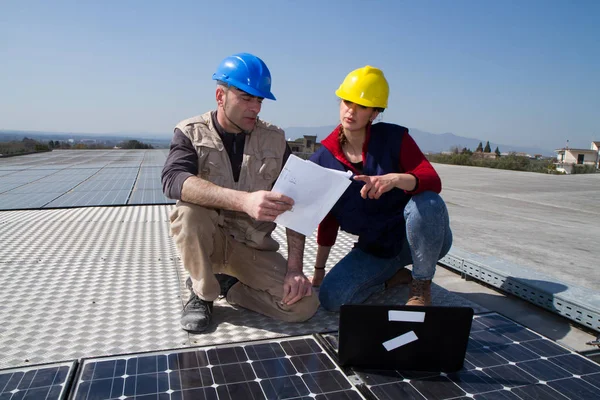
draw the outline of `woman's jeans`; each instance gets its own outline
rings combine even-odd
[[[390,279],[400,269],[409,264],[413,264],[412,274],[414,279],[423,280],[433,279],[435,272],[437,261],[447,254],[452,244],[452,234],[449,224],[449,218],[446,205],[439,195],[429,190],[413,196],[407,204],[404,210],[404,216],[406,223],[406,236],[401,239],[404,243],[400,254],[392,258],[382,258],[371,255],[357,248],[353,249],[326,274],[319,291],[319,299],[322,306],[329,311],[339,311],[341,304],[356,304],[364,302],[371,295],[384,290],[386,280]]]

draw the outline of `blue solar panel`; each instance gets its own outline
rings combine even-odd
[[[176,201],[168,198],[164,195],[161,189],[149,190],[140,190],[134,189],[131,193],[131,195],[127,204],[133,205],[134,204],[174,204]]]
[[[203,348],[104,359],[84,360],[74,391],[74,399],[91,399],[129,397],[141,398],[192,399],[357,399],[363,398],[329,356],[313,337],[306,336],[297,338],[265,342],[241,343],[229,347]]]
[[[33,399],[37,399],[56,400],[66,398],[68,383],[74,371],[74,362],[67,363],[59,363],[40,366],[20,368],[0,371],[0,399],[4,400]]]
[[[126,204],[127,199],[130,194],[130,190],[111,190],[109,191],[71,191],[64,194],[44,206],[45,208],[52,207],[77,207],[90,206],[121,205]]]
[[[352,369],[364,381],[365,389],[372,393],[376,399],[398,399],[402,398],[429,399],[600,399],[600,366],[588,359],[563,347],[556,343],[496,313],[486,315],[476,316],[473,321],[464,367],[461,371],[452,374],[406,371],[381,371]],[[337,349],[337,336],[333,334],[323,336],[327,343],[335,350]]]
[[[34,195],[22,193],[20,194],[11,194],[10,192],[6,192],[0,195],[0,210],[13,210],[35,208],[40,208],[62,195],[59,193],[38,193]]]

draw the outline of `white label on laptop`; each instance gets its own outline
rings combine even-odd
[[[419,340],[413,330],[402,335],[395,337],[395,338],[382,343],[384,347],[385,347],[387,351],[391,351],[397,348],[405,345],[414,341]]]
[[[418,322],[423,323],[425,318],[425,312],[407,311],[401,311],[389,310],[388,315],[389,321],[408,322]]]

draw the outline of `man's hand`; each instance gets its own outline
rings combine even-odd
[[[274,221],[276,217],[283,213],[283,212],[291,210],[294,203],[293,199],[282,194],[263,190],[263,191],[252,192],[247,194],[246,201],[244,202],[243,209],[249,216],[259,221]]]
[[[284,279],[282,303],[286,305],[292,305],[306,296],[310,296],[312,293],[311,283],[308,279],[302,272],[288,271]]]
[[[312,280],[312,286],[315,287],[319,287],[321,284],[324,278],[325,274],[325,269],[323,268],[318,268],[320,269],[315,268],[314,274]]]

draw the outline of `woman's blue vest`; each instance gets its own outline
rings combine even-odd
[[[403,190],[395,188],[382,195],[379,199],[363,199],[360,194],[363,182],[352,180],[351,184],[334,206],[331,212],[338,222],[342,230],[359,237],[356,246],[366,252],[384,258],[390,258],[396,256],[401,251],[406,233],[403,211],[410,198]],[[403,172],[400,168],[400,151],[403,137],[409,130],[399,125],[384,123],[378,123],[371,126],[370,137],[363,166],[362,174],[372,176]],[[310,160],[324,167],[342,171],[349,169],[326,148],[322,146],[316,153],[311,156]]]

